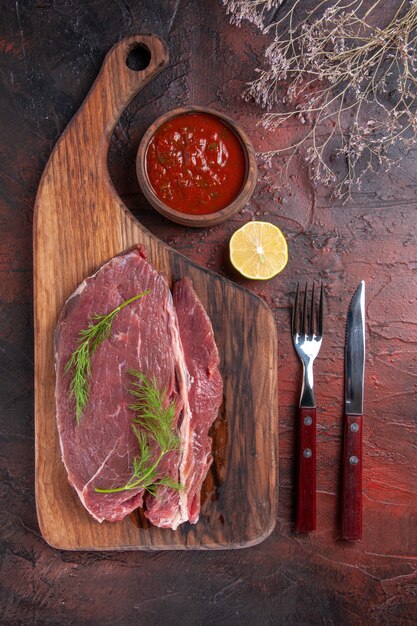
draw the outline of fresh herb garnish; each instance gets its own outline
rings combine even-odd
[[[151,381],[142,373],[135,370],[129,370],[130,374],[136,379],[129,391],[137,400],[128,407],[136,412],[136,416],[132,425],[134,432],[139,444],[140,454],[134,458],[132,475],[128,482],[122,486],[108,489],[96,488],[95,491],[99,493],[113,493],[140,488],[145,489],[155,496],[158,485],[165,485],[174,489],[181,489],[181,485],[169,477],[158,478],[160,465],[166,454],[174,450],[178,450],[180,446],[179,438],[173,428],[173,422],[175,414],[175,403],[173,402],[166,406],[166,392],[159,390],[155,377]]]
[[[151,292],[147,290],[127,300],[106,315],[94,315],[93,318],[97,323],[90,322],[88,328],[80,330],[78,338],[78,346],[69,359],[65,367],[65,374],[74,369],[73,376],[70,386],[70,395],[75,397],[75,408],[77,425],[79,424],[88,400],[89,392],[89,380],[91,376],[91,356],[102,342],[106,340],[110,335],[112,323],[114,318],[122,309],[136,300]]]

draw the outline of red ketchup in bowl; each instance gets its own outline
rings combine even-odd
[[[155,194],[166,206],[183,213],[201,215],[214,213],[230,205],[239,194],[245,182],[247,173],[247,163],[245,153],[241,143],[234,131],[224,122],[213,115],[199,112],[182,114],[165,122],[155,133],[149,143],[146,154],[146,166],[148,178]]]

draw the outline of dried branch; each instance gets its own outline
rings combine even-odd
[[[306,132],[294,144],[259,154],[266,163],[275,157],[286,154],[286,168],[300,149],[310,167],[314,181],[333,185],[337,196],[348,200],[354,190],[359,190],[366,174],[380,166],[389,169],[396,160],[393,148],[403,148],[403,152],[415,145],[417,137],[416,99],[417,95],[417,0],[402,0],[387,26],[376,25],[383,2],[376,0],[369,6],[364,0],[324,0],[300,18],[302,0],[295,0],[290,8],[276,21],[268,26],[263,26],[263,33],[273,33],[273,40],[266,50],[267,70],[257,70],[259,75],[243,94],[246,99],[254,100],[268,111],[262,118],[263,125],[271,130],[286,126],[293,118],[306,125]],[[346,164],[346,174],[339,179],[330,160],[331,153],[338,163],[342,157]]]
[[[264,30],[264,22],[265,18],[272,9],[276,8],[282,4],[284,0],[222,0],[222,1],[226,8],[226,13],[230,15],[230,19],[231,23],[240,26],[241,22],[245,19],[253,23],[260,29]]]

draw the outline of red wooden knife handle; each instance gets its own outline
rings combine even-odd
[[[299,442],[298,465],[298,499],[296,529],[299,532],[310,532],[316,530],[316,409],[299,407]]]
[[[362,416],[349,415],[345,415],[343,469],[342,504],[342,539],[347,540],[360,540],[362,537]]]

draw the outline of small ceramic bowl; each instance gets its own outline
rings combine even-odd
[[[223,222],[238,212],[246,205],[253,193],[257,180],[257,170],[254,147],[243,129],[233,120],[225,115],[207,107],[181,107],[172,110],[158,118],[148,129],[142,139],[138,149],[136,160],[136,168],[138,180],[145,197],[156,210],[169,219],[180,224],[193,227],[206,227]],[[203,113],[211,115],[217,118],[231,129],[240,141],[246,159],[246,173],[242,188],[234,200],[226,207],[213,213],[203,214],[189,214],[178,211],[168,206],[155,194],[147,173],[146,160],[149,143],[156,132],[164,123],[176,117],[188,113]]]

